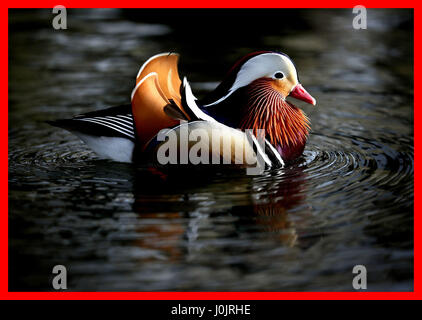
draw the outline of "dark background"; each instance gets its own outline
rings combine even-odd
[[[352,291],[353,265],[364,264],[368,271],[368,291],[408,291],[413,289],[413,10],[368,10],[368,30],[353,30],[353,10],[120,10],[108,9],[92,10],[68,9],[68,30],[53,30],[51,10],[10,10],[9,20],[9,290],[14,291],[53,290],[51,283],[53,265],[60,264],[67,266],[69,291]],[[138,69],[147,58],[160,52],[175,51],[180,53],[181,74],[188,77],[198,97],[215,87],[233,63],[242,56],[253,51],[267,49],[285,52],[295,61],[302,84],[319,101],[316,108],[298,103],[312,120],[312,131],[303,156],[291,166],[256,177],[246,176],[244,170],[171,170],[164,175],[155,175],[147,168],[101,160],[70,133],[48,126],[45,121],[129,102]]]

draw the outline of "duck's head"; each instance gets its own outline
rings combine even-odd
[[[206,100],[201,102],[213,116],[220,116],[227,124],[243,129],[253,129],[256,133],[263,128],[265,135],[278,150],[285,160],[293,159],[302,153],[308,135],[309,121],[304,113],[290,102],[286,101],[286,97],[292,97],[303,101],[312,105],[316,105],[316,101],[303,87],[299,81],[295,65],[287,55],[275,52],[264,51],[252,53],[242,58],[232,67],[224,80]]]
[[[218,104],[224,101],[241,88],[245,88],[254,89],[254,87],[261,87],[265,84],[269,85],[278,92],[281,98],[285,99],[289,96],[316,106],[316,101],[304,88],[299,82],[296,67],[290,58],[286,54],[268,51],[253,52],[239,60],[229,71],[225,79],[207,100],[206,106],[210,106]]]

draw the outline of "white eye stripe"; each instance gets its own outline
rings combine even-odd
[[[274,78],[274,76],[277,72],[281,72],[284,78],[285,76],[292,77],[294,85],[297,83],[297,71],[292,61],[287,56],[276,53],[264,53],[249,59],[240,69],[232,86],[227,93],[227,94],[212,103],[205,105],[205,107],[215,105],[228,98],[232,93],[238,89],[246,86],[258,79],[263,77]]]
[[[291,60],[287,57],[283,55],[274,53],[267,53],[252,58],[248,61],[242,66],[232,87],[229,91],[233,91],[241,87],[245,86],[259,78],[264,77],[273,77],[277,72],[281,72],[285,76],[288,74],[292,74],[293,78],[297,80],[297,73],[295,68]]]

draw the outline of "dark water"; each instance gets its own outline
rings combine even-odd
[[[55,264],[67,266],[69,290],[119,291],[322,291],[352,291],[353,265],[365,265],[368,273],[368,291],[405,291],[413,289],[413,11],[368,10],[368,30],[353,30],[351,10],[189,11],[170,11],[68,10],[68,30],[56,31],[51,26],[52,14],[48,11],[10,11],[9,71],[9,290],[51,290],[51,271]],[[293,58],[298,68],[301,81],[318,102],[317,108],[302,106],[312,122],[312,132],[303,157],[285,169],[267,172],[261,176],[247,176],[243,170],[181,170],[159,175],[147,169],[99,159],[75,137],[65,131],[50,127],[43,122],[130,101],[130,95],[139,66],[150,56],[159,52],[176,51],[181,54],[181,70],[191,81],[198,96],[215,87],[226,71],[237,58],[256,49],[274,49],[284,51]]]

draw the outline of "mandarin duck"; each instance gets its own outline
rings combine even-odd
[[[269,51],[253,52],[237,61],[217,88],[200,101],[195,97],[186,78],[181,81],[177,67],[179,55],[174,53],[166,53],[155,55],[144,63],[137,74],[135,87],[131,95],[131,104],[117,106],[76,116],[70,119],[64,119],[48,122],[52,125],[66,129],[75,134],[101,157],[123,162],[136,162],[143,159],[151,159],[151,154],[156,154],[163,141],[158,138],[163,129],[174,132],[180,140],[184,127],[190,132],[200,128],[211,135],[216,131],[224,137],[231,137],[230,151],[227,160],[221,147],[212,148],[210,140],[201,142],[206,144],[213,156],[223,158],[223,163],[242,163],[243,157],[262,157],[268,167],[281,166],[303,154],[310,127],[309,121],[303,111],[285,99],[289,96],[313,105],[317,102],[300,84],[295,66],[287,55]],[[233,141],[238,142],[245,148],[241,161],[234,151]],[[258,143],[258,135],[262,136],[263,143]],[[189,141],[189,148],[193,148],[192,141]]]

